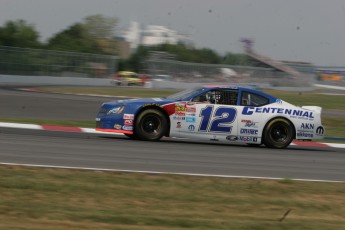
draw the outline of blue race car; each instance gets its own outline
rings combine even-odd
[[[105,103],[101,107],[96,118],[96,131],[122,133],[131,138],[154,141],[158,140],[164,136],[179,137],[211,141],[228,142],[240,142],[255,145],[263,144],[272,148],[285,148],[295,139],[303,140],[322,139],[324,135],[325,130],[321,122],[321,107],[315,106],[307,106],[297,107],[273,96],[264,93],[260,91],[248,88],[227,86],[228,87],[203,87],[186,90],[164,98],[156,98],[121,100],[117,100]]]

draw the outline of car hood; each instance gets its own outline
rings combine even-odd
[[[112,101],[102,104],[105,105],[111,105],[113,106],[119,104],[129,105],[140,104],[144,105],[147,104],[157,104],[162,105],[170,103],[175,102],[175,100],[166,98],[142,98],[140,99],[135,99],[117,100]]]

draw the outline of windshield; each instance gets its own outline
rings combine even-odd
[[[177,93],[169,96],[167,98],[171,99],[180,100],[186,99],[192,96],[193,95],[197,94],[203,91],[206,88],[201,87],[197,87],[199,88],[188,89]]]

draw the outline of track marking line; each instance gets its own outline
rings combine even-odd
[[[45,168],[62,169],[81,170],[94,171],[117,172],[133,173],[156,174],[175,175],[186,176],[207,177],[230,178],[247,179],[251,179],[274,180],[284,180],[288,179],[294,181],[313,182],[336,183],[345,183],[345,181],[331,180],[304,179],[302,178],[290,178],[268,177],[247,176],[231,175],[208,174],[188,173],[177,173],[173,172],[155,171],[130,170],[116,169],[100,168],[84,167],[62,166],[46,165],[32,164],[10,163],[0,162],[0,165],[9,166],[15,166],[32,167]]]

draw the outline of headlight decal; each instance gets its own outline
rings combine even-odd
[[[123,111],[125,106],[123,105],[121,106],[117,106],[111,109],[107,112],[107,115],[116,114],[121,114]]]

